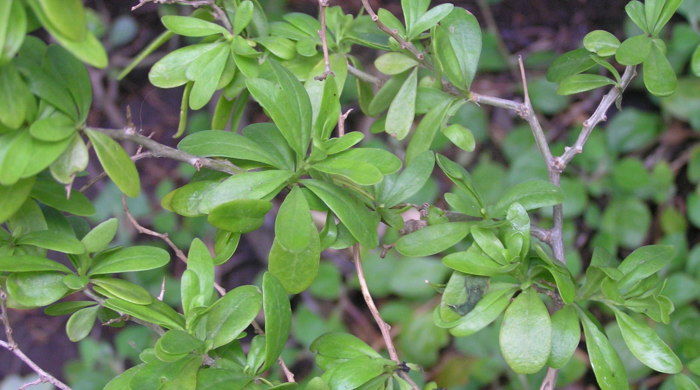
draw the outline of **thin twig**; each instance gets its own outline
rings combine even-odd
[[[554,167],[561,172],[575,156],[583,151],[583,147],[596,125],[602,121],[607,120],[606,114],[609,108],[617,101],[636,75],[636,67],[632,66],[628,66],[623,74],[619,85],[613,86],[606,95],[605,94],[600,103],[594,112],[588,119],[583,122],[583,126],[575,143],[570,147],[566,147],[564,153],[555,159],[555,163]]]
[[[294,383],[295,381],[295,377],[294,375],[289,369],[285,363],[281,356],[277,358],[277,362],[286,378],[287,382]]]
[[[546,375],[540,387],[540,390],[554,390],[555,388],[558,371],[558,370],[550,367],[547,371]]]
[[[165,330],[161,327],[155,324],[147,322],[142,320],[118,311],[117,312],[120,316],[124,316],[133,322],[137,323],[146,327],[152,330],[157,334],[161,336],[165,334]],[[88,287],[82,290],[84,294],[99,304],[99,305],[104,307],[105,300],[97,295],[91,290]]]
[[[361,70],[349,64],[348,65],[348,73],[353,75],[359,79],[373,84],[378,87],[382,84],[382,80],[379,78]]]
[[[125,214],[130,222],[138,232],[144,234],[159,238],[165,242],[175,253],[177,258],[186,264],[188,260],[184,252],[174,244],[167,233],[162,233],[146,228],[140,224],[138,222],[131,213],[126,202],[126,196],[122,195],[122,203]],[[213,284],[218,293],[222,296],[226,294],[226,290],[217,283]]]
[[[342,137],[346,134],[345,129],[345,122],[348,116],[353,110],[354,109],[350,108],[345,113],[341,113],[339,116],[338,125],[338,137]]]
[[[7,341],[0,340],[0,346],[13,354],[30,367],[35,373],[39,375],[39,379],[28,383],[19,388],[24,388],[41,383],[49,383],[62,390],[71,390],[70,387],[47,372],[40,367],[32,360],[20,349],[13,336],[13,331],[7,313],[6,301],[7,297],[6,292],[0,287],[0,320],[2,321],[7,339]]]
[[[402,362],[399,359],[391,334],[391,326],[382,319],[369,290],[362,264],[359,244],[355,244],[352,248],[352,254],[362,294],[366,304],[375,322],[379,328],[391,360],[392,360],[401,366]],[[407,372],[400,371],[399,375],[410,384],[413,389],[417,390],[419,388],[406,373]]]
[[[233,29],[223,10],[217,5],[215,0],[139,0],[139,3],[130,9],[133,11],[148,3],[161,4],[178,4],[190,6],[196,8],[204,6],[208,6],[212,8],[213,14],[217,20],[221,21],[225,28],[231,33]]]
[[[370,5],[368,0],[362,0],[363,7],[371,18],[376,24],[378,28],[386,33],[396,40],[401,48],[409,51],[416,59],[420,61],[423,65],[428,66],[428,65],[425,61],[425,55],[416,48],[411,42],[407,41],[400,36],[396,30],[392,30],[381,21]]]
[[[110,129],[104,128],[88,127],[87,130],[97,131],[118,140],[127,140],[143,146],[151,151],[153,157],[163,157],[187,163],[192,165],[197,169],[205,168],[230,174],[235,174],[244,171],[228,161],[196,156],[185,152],[162,144],[138,133],[127,131],[129,129]]]
[[[328,76],[333,74],[330,65],[328,45],[327,41],[326,10],[329,6],[329,0],[318,0],[319,5],[319,9],[321,29],[318,33],[320,37],[322,43],[322,47],[324,60],[325,69],[323,73],[319,76],[315,77],[315,79],[320,81],[325,80]]]

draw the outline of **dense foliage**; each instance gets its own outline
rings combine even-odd
[[[89,122],[94,86],[86,67],[107,68],[108,58],[92,13],[78,0],[11,0],[0,3],[0,284],[3,326],[10,331],[9,310],[42,308],[46,316],[68,316],[65,328],[69,340],[80,343],[84,359],[65,368],[73,389],[255,389],[304,387],[310,389],[409,389],[490,385],[518,389],[584,381],[589,368],[601,389],[626,389],[655,372],[663,388],[696,389],[700,371],[700,313],[696,304],[700,288],[700,249],[689,250],[685,209],[692,226],[700,227],[700,194],[683,189],[700,182],[700,148],[687,149],[682,160],[666,161],[667,146],[651,149],[670,125],[700,128],[700,84],[688,72],[700,74],[700,2],[677,0],[632,0],[626,7],[629,36],[622,40],[603,29],[585,34],[581,48],[541,61],[510,61],[494,34],[484,33],[475,16],[464,8],[422,0],[402,0],[402,19],[363,0],[363,11],[353,14],[319,0],[319,17],[289,12],[275,22],[258,0],[154,1],[185,6],[161,6],[163,32],[116,77],[121,79],[176,36],[187,37],[181,47],[170,47],[151,67],[147,77],[156,88],[183,88],[176,149],[144,136],[127,111],[125,128],[108,129]],[[154,191],[163,210],[151,220],[153,231],[140,225],[126,205],[156,214],[144,200],[137,160],[168,158],[193,166],[177,189],[171,180]],[[273,232],[264,272],[236,288],[218,283],[217,272],[230,264],[246,236],[268,225]],[[523,99],[489,96],[475,87],[482,71],[511,69]],[[524,119],[496,144],[500,157],[488,154],[489,113]],[[585,118],[555,137],[544,127],[575,104],[570,95],[583,96]],[[380,327],[382,347],[354,335],[340,317],[349,304],[365,326]],[[625,105],[625,92],[630,88],[659,104],[665,116]],[[115,187],[104,186],[91,201],[84,193],[105,175],[89,175],[90,149]],[[142,246],[118,237],[120,223],[163,240]],[[114,339],[117,350],[88,336],[99,326],[124,327]],[[189,112],[214,107],[205,130],[193,131]],[[355,131],[348,123],[349,108],[373,121],[367,132]],[[249,124],[244,115],[256,102],[270,121]],[[9,332],[1,347],[30,363]],[[36,366],[39,382],[70,388]],[[369,315],[353,306],[351,290],[359,289]],[[168,272],[171,255],[187,264],[175,277]],[[546,65],[545,77],[526,78],[526,64],[536,71]],[[602,131],[596,127],[614,106],[619,110]],[[314,367],[301,369],[298,363],[312,354]],[[679,9],[681,14],[671,33],[665,28]],[[119,141],[140,146],[131,156]],[[132,364],[115,368],[107,362],[128,359]],[[122,198],[116,219],[107,211]],[[687,164],[687,182],[674,177]],[[379,310],[373,300],[386,297]]]

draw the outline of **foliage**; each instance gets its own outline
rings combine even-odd
[[[660,116],[626,107],[601,132],[592,130],[613,103],[620,106],[640,64],[643,86],[669,114],[699,128],[697,80],[676,76],[689,60],[690,70],[699,76],[700,48],[678,48],[682,24],[676,24],[670,39],[664,28],[677,10],[695,26],[700,13],[695,1],[663,0],[631,1],[624,9],[639,32],[621,41],[608,31],[592,31],[583,38],[583,47],[560,55],[547,69],[546,78],[524,83],[525,103],[484,96],[474,86],[494,43],[470,11],[445,3],[429,9],[429,0],[402,0],[403,21],[385,9],[354,15],[320,2],[320,19],[293,12],[272,23],[259,0],[212,0],[188,15],[165,14],[161,19],[166,30],[119,77],[175,36],[187,37],[187,45],[168,52],[149,69],[148,80],[158,88],[184,87],[177,150],[141,136],[131,122],[125,129],[105,129],[87,124],[93,95],[87,66],[108,67],[107,53],[88,23],[93,13],[78,0],[9,0],[0,5],[0,255],[0,285],[7,294],[2,310],[43,308],[47,316],[67,316],[66,337],[84,346],[83,354],[119,356],[118,368],[103,356],[97,369],[86,356],[68,369],[68,378],[94,375],[96,386],[108,389],[258,389],[277,388],[342,389],[429,388],[460,385],[459,372],[468,372],[476,385],[496,382],[500,374],[529,381],[553,381],[558,369],[560,385],[580,379],[588,368],[579,351],[582,334],[593,374],[601,389],[625,389],[652,369],[669,375],[663,387],[693,389],[699,376],[698,309],[690,304],[700,287],[700,253],[695,246],[688,254],[685,219],[670,200],[675,190],[673,169],[665,160],[640,160],[638,152],[652,145],[663,128]],[[115,244],[120,220],[96,217],[104,191],[92,201],[74,186],[87,172],[91,150],[120,193],[137,201],[142,191],[139,170],[119,141],[132,141],[150,150],[151,157],[169,157],[198,168],[185,184],[158,193],[165,219],[174,214],[206,224],[174,239],[190,247],[185,255],[167,241],[187,269],[172,284],[180,296],[158,297],[144,275],[164,273],[172,254],[156,245]],[[295,302],[296,293],[333,302],[345,287],[338,269],[321,258],[328,252],[351,254],[358,273],[357,282],[385,338],[387,355],[345,330],[337,318],[325,318]],[[257,282],[227,290],[215,283],[216,268],[230,261],[244,235],[259,229],[274,217],[274,235],[265,271]],[[553,142],[554,157],[533,109],[556,115],[568,106],[551,94],[571,95],[602,88],[607,94],[579,132],[572,128],[569,148]],[[530,125],[510,132],[501,145],[510,170],[490,160],[464,164],[485,141],[485,112],[476,103],[511,110]],[[114,328],[132,320],[154,332],[152,340],[138,332],[140,353],[117,351],[88,338],[97,320]],[[315,369],[295,384],[277,366],[300,351],[289,339],[314,355]],[[348,104],[375,120],[371,132],[388,134],[396,148],[358,131],[345,131]],[[462,357],[444,360],[444,366],[428,384],[419,368],[434,366],[451,336]],[[207,130],[187,133],[188,111],[216,105]],[[373,61],[385,82],[365,72],[357,46],[383,52]],[[270,120],[241,127],[243,111],[255,100]],[[645,246],[653,215],[650,204],[660,209],[660,242]],[[575,220],[592,236],[591,251],[574,248]],[[688,158],[688,181],[700,182],[700,155],[695,148]],[[689,221],[699,228],[698,194],[688,196]],[[381,314],[388,323],[400,325],[396,351]],[[430,196],[437,177],[443,177],[450,189]],[[42,28],[58,43],[48,45],[31,33]],[[130,34],[111,33],[112,44],[128,42]],[[378,312],[372,299],[396,296]],[[407,219],[410,210],[420,210],[420,221]],[[561,176],[570,161],[576,173]],[[134,364],[122,372],[125,358]],[[449,153],[449,143],[463,152]],[[134,219],[127,211],[121,221]]]

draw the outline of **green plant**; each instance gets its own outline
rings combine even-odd
[[[611,203],[599,218],[598,244],[581,277],[567,261],[565,216],[583,214],[586,187],[574,178],[562,176],[569,164],[579,163],[583,171],[598,169],[596,157],[573,159],[600,136],[593,132],[614,103],[619,106],[641,63],[645,89],[658,98],[673,94],[678,82],[661,32],[681,3],[676,0],[631,1],[625,11],[642,33],[620,42],[612,33],[599,30],[585,35],[582,48],[564,54],[553,62],[545,75],[562,96],[608,87],[569,146],[550,145],[534,106],[544,104],[539,91],[552,85],[539,81],[531,99],[522,58],[517,62],[525,102],[489,96],[471,90],[482,50],[482,31],[474,15],[448,3],[429,9],[429,0],[402,0],[403,22],[383,8],[376,12],[363,0],[364,14],[354,16],[319,0],[319,19],[294,12],[271,24],[258,0],[166,1],[198,7],[190,16],[166,15],[161,18],[166,30],[120,74],[120,78],[175,35],[187,37],[189,45],[172,51],[155,63],[148,74],[152,84],[161,88],[184,87],[177,138],[185,134],[189,110],[202,109],[218,94],[210,129],[187,134],[174,149],[141,135],[129,116],[123,130],[87,125],[93,90],[84,63],[98,68],[108,66],[105,50],[87,26],[89,15],[79,0],[12,0],[0,6],[0,195],[5,204],[0,210],[0,262],[3,323],[8,333],[1,345],[32,366],[42,380],[63,389],[70,388],[31,362],[13,340],[6,307],[21,309],[43,307],[46,315],[70,315],[65,331],[72,342],[88,337],[96,320],[115,327],[132,320],[151,329],[158,338],[139,354],[140,362],[109,381],[105,389],[180,388],[184,389],[296,387],[283,358],[292,329],[291,295],[308,291],[321,295],[340,282],[335,270],[320,262],[322,252],[330,249],[350,252],[364,300],[383,337],[389,358],[347,331],[328,332],[307,343],[319,371],[303,380],[309,389],[436,388],[419,374],[419,363],[430,364],[451,335],[462,338],[484,331],[504,314],[496,333],[502,357],[515,374],[545,373],[541,388],[554,388],[558,370],[568,367],[584,333],[590,364],[601,389],[629,389],[625,365],[598,318],[600,313],[614,316],[622,341],[639,361],[653,370],[672,375],[670,382],[680,388],[698,388],[682,367],[698,375],[697,360],[680,359],[642,316],[659,323],[669,323],[674,306],[660,272],[673,266],[674,248],[670,245],[642,245],[649,219],[647,206],[629,195],[664,203],[670,186],[670,167],[658,163],[650,175],[639,161],[624,157],[612,167]],[[544,180],[523,180],[506,187],[497,165],[482,164],[478,173],[430,149],[441,136],[467,153],[475,150],[478,137],[460,120],[477,103],[511,111],[526,121],[543,161],[533,153],[524,153],[546,170]],[[84,218],[96,212],[89,198],[71,187],[89,164],[88,142],[110,179],[123,194],[124,215],[140,232],[161,238],[187,266],[178,281],[180,295],[173,306],[158,298],[130,273],[160,269],[170,261],[169,252],[150,245],[112,246],[120,221],[110,218],[90,228]],[[397,342],[413,358],[406,364],[399,355],[388,326],[375,304],[364,264],[378,247],[416,259],[443,253],[442,265],[425,259],[394,263],[397,272],[434,274],[441,295],[431,314],[412,318]],[[161,197],[162,208],[186,218],[204,217],[216,231],[211,251],[201,238],[192,238],[187,255],[166,235],[141,227],[126,207],[126,198],[140,195],[140,177],[134,161],[154,156],[192,164],[197,170],[187,183]],[[258,285],[243,285],[228,291],[215,281],[215,269],[232,259],[242,235],[259,229],[278,204],[267,270]],[[365,116],[378,118],[372,128],[407,144],[397,150],[362,145],[366,134],[347,130],[340,99],[354,77],[357,105]],[[433,176],[435,163],[454,187],[442,195],[450,210],[413,200]],[[657,130],[635,129],[612,134],[617,154],[637,148],[655,138]],[[386,81],[364,71],[362,60],[351,51],[358,45],[384,52],[373,62]],[[272,122],[251,124],[236,132],[249,101],[257,101]],[[429,300],[420,289],[390,284],[389,289],[404,297]],[[615,119],[653,123],[657,119],[626,109]],[[48,45],[26,32],[42,27],[59,43]],[[116,140],[132,142],[147,150],[130,156]],[[423,332],[434,337],[420,343],[433,357],[410,348]],[[636,215],[639,226],[617,226],[625,213]],[[584,190],[583,200],[574,209],[576,191],[562,191],[567,186]],[[420,220],[403,220],[408,210],[419,210]],[[308,313],[296,310],[296,321],[314,321]],[[520,139],[511,142],[512,158],[522,150]],[[634,249],[619,261],[617,248]],[[393,318],[400,318],[403,308],[396,305]],[[378,225],[387,226],[380,238]],[[592,225],[597,215],[586,215]]]

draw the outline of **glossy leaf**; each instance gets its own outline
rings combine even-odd
[[[461,149],[465,151],[470,152],[474,151],[475,145],[475,141],[474,136],[470,130],[459,124],[453,124],[441,129],[442,133],[455,145]]]
[[[10,61],[14,57],[21,46],[25,38],[27,27],[27,16],[24,7],[20,1],[10,1],[3,3],[1,10],[4,16],[4,20],[0,19],[0,28],[3,32],[0,35],[0,65]]]
[[[517,202],[523,206],[526,210],[530,210],[558,204],[564,201],[564,195],[560,188],[548,182],[540,181],[526,181],[512,187],[502,196],[494,207],[492,213],[495,217],[505,214],[510,205]]]
[[[401,237],[396,243],[396,250],[403,255],[413,257],[422,257],[432,255],[443,251],[451,247],[459,242],[467,236],[470,232],[471,223],[465,222],[450,222],[441,224],[427,226],[414,232]]]
[[[6,285],[8,296],[12,299],[8,303],[9,307],[31,308],[49,305],[61,298],[68,292],[68,288],[63,283],[64,274],[57,272],[24,272],[22,273],[14,273],[9,276],[6,281]]]
[[[425,152],[429,151],[434,139],[447,116],[448,111],[453,101],[450,99],[445,99],[431,108],[422,119],[414,131],[406,150],[406,164],[410,164],[413,159]]]
[[[318,180],[309,179],[300,181],[325,203],[348,229],[353,236],[363,245],[370,248],[376,247],[378,243],[377,228],[378,220],[377,216],[366,208],[363,204],[353,198],[336,186]]]
[[[289,294],[294,294],[299,293],[309,287],[316,277],[318,271],[321,251],[320,244],[320,239],[315,227],[311,225],[300,225],[297,229],[300,229],[305,226],[309,229],[309,239],[306,247],[298,251],[294,251],[287,248],[281,244],[278,238],[274,240],[270,251],[268,268],[271,274],[275,276],[282,284]]]
[[[38,247],[60,252],[71,254],[80,254],[85,252],[85,246],[73,235],[59,231],[51,230],[44,230],[42,231],[36,231],[28,233],[17,238],[17,244],[24,245],[33,245]]]
[[[120,222],[115,218],[111,218],[96,226],[85,235],[81,240],[82,243],[88,253],[93,253],[101,251],[107,248],[109,244],[115,237]]]
[[[29,95],[29,90],[27,86],[21,78],[14,64],[8,64],[0,66],[0,97],[4,102],[0,107],[0,123],[14,129],[18,128],[25,120],[27,110],[26,101],[23,97]]]
[[[620,290],[625,291],[631,288],[638,282],[650,276],[655,274],[671,262],[675,251],[673,247],[668,245],[649,245],[637,249],[624,259],[618,268],[625,275],[618,283]]]
[[[108,175],[122,192],[128,196],[135,197],[140,193],[140,179],[134,163],[128,155],[117,142],[108,136],[97,131],[91,130],[85,130],[92,143],[100,162]]]
[[[492,276],[505,273],[515,268],[519,263],[515,263],[508,265],[504,265],[497,262],[485,254],[483,250],[477,245],[473,245],[467,250],[450,254],[444,257],[442,261],[448,267],[461,272],[474,275],[488,276]]]
[[[602,87],[608,85],[614,85],[616,82],[605,76],[590,74],[577,74],[568,77],[561,81],[560,85],[557,90],[557,93],[563,95],[567,95],[579,93]]]
[[[586,35],[583,40],[583,44],[586,49],[602,57],[607,57],[615,54],[616,50],[620,45],[620,41],[615,36],[608,32],[603,30],[595,30]]]
[[[441,4],[432,8],[426,12],[421,14],[407,29],[407,37],[409,41],[414,39],[420,35],[423,31],[429,30],[451,13],[454,7],[452,4],[447,3],[445,4]]]
[[[567,305],[562,308],[553,314],[551,318],[552,328],[552,345],[551,354],[548,360],[548,366],[557,369],[564,367],[575,353],[576,349],[580,342],[581,334],[581,330],[575,309],[571,306]]]
[[[615,56],[616,61],[623,65],[630,66],[640,64],[646,60],[650,53],[652,40],[646,35],[642,34],[627,39],[623,41],[617,50]]]
[[[66,332],[69,339],[73,342],[77,342],[88,336],[93,327],[95,321],[97,317],[97,313],[99,309],[99,306],[92,306],[79,310],[70,316],[66,324]]]
[[[437,59],[446,77],[454,86],[463,91],[468,91],[475,75],[482,47],[481,29],[475,16],[462,8],[454,8],[441,22],[433,34],[433,43]]]
[[[409,198],[419,191],[430,177],[434,168],[435,160],[435,156],[433,152],[429,151],[425,151],[414,158],[396,178],[386,177],[382,185],[383,189],[380,200],[384,203],[385,207],[392,207]]]
[[[237,174],[223,181],[217,186],[204,194],[199,205],[199,211],[203,213],[208,213],[216,207],[220,205],[234,200],[247,199],[257,199],[266,198],[277,193],[284,185],[288,179],[292,176],[292,172],[279,170],[271,170],[267,171],[245,172]]]
[[[259,371],[264,371],[273,365],[284,349],[288,339],[291,328],[291,319],[292,313],[289,299],[283,286],[275,276],[268,272],[263,275],[262,290],[263,288],[263,308],[265,316],[265,362]]]
[[[41,257],[29,255],[6,256],[0,256],[0,271],[13,273],[20,272],[52,271],[57,271],[67,273],[71,273],[70,269],[56,261]]]
[[[207,219],[211,225],[220,229],[236,233],[247,233],[258,229],[263,225],[265,216],[272,207],[271,202],[266,200],[252,199],[239,199],[220,204],[211,210]]]
[[[161,20],[165,27],[174,33],[180,35],[192,37],[202,37],[215,34],[229,34],[225,28],[217,24],[193,17],[172,15],[162,16]]]
[[[249,326],[262,307],[262,296],[256,286],[240,286],[230,291],[214,303],[203,317],[201,321],[204,325],[206,339],[212,343],[212,348],[216,348],[227,344],[237,338],[241,332]]]
[[[66,301],[62,302],[59,302],[46,307],[44,310],[44,314],[52,316],[60,316],[74,313],[78,310],[83,308],[98,305],[93,301]]]
[[[282,246],[292,251],[300,251],[305,249],[309,244],[313,236],[308,229],[302,229],[299,227],[304,227],[313,226],[310,209],[306,199],[302,191],[298,186],[294,186],[280,207],[276,218],[275,227],[275,237]]]
[[[220,80],[224,71],[230,56],[230,49],[225,45],[221,44],[206,54],[212,55],[210,60],[205,63],[201,64],[196,60],[187,68],[186,75],[189,79],[189,72],[193,69],[197,69],[197,75],[192,78],[194,82],[189,97],[189,105],[191,109],[196,110],[200,109],[206,105],[211,99],[214,93],[218,88]]]
[[[596,63],[591,57],[589,52],[585,49],[581,48],[566,53],[557,58],[548,69],[546,76],[547,80],[551,82],[559,83],[568,77],[581,73],[593,67]]]
[[[385,131],[390,135],[400,140],[404,139],[408,134],[412,126],[415,115],[415,105],[417,85],[417,69],[413,69],[397,93],[389,107],[385,127]]]
[[[500,332],[499,341],[502,354],[508,364],[516,373],[525,374],[534,374],[544,367],[551,352],[552,335],[551,320],[546,307],[534,289],[528,288],[521,293],[506,310]]]
[[[87,23],[85,10],[81,0],[37,0],[51,25],[63,36],[67,39],[74,41],[80,41],[84,40],[87,34]]]
[[[599,386],[603,390],[620,390],[629,389],[629,385],[623,364],[619,356],[606,336],[588,316],[586,312],[577,308],[578,313],[582,323],[584,331],[587,349],[592,367]]]
[[[29,130],[31,135],[36,139],[49,142],[59,141],[69,137],[76,133],[76,128],[72,120],[66,116],[62,115],[56,115],[35,121],[31,126]]]
[[[31,196],[41,202],[56,209],[80,216],[89,216],[95,214],[95,208],[85,195],[77,191],[72,191],[68,199],[65,190],[61,185],[51,180],[37,180],[32,189]]]
[[[203,306],[208,306],[215,297],[214,288],[215,272],[214,267],[214,263],[208,248],[200,239],[196,238],[191,243],[188,255],[187,269],[181,280],[181,295],[183,310],[186,316],[191,312],[193,308]]]
[[[464,337],[472,335],[490,324],[497,319],[510,303],[511,298],[516,290],[513,288],[505,288],[487,292],[478,302],[474,308],[465,316],[453,323],[443,324],[436,322],[438,326],[451,328],[450,333],[456,337]]]
[[[277,166],[274,159],[270,156],[266,150],[253,141],[245,137],[235,133],[224,131],[212,130],[197,132],[186,137],[178,144],[178,148],[186,152],[196,155],[206,157],[222,157],[243,160],[247,160],[259,162],[272,166]]]
[[[31,192],[35,179],[32,177],[26,179],[22,179],[10,186],[6,186],[0,185],[0,199],[4,200],[3,206],[0,210],[0,223],[4,222],[14,214],[23,204]]]
[[[644,85],[651,94],[658,96],[666,96],[670,95],[676,90],[677,84],[677,80],[675,72],[665,55],[664,42],[657,39],[652,40],[649,55],[643,63],[643,73]]]
[[[191,63],[208,52],[221,45],[218,43],[205,43],[187,46],[173,51],[166,55],[153,65],[148,75],[150,83],[160,88],[171,88],[183,85],[190,81],[186,76],[186,71]]]
[[[376,68],[381,72],[388,75],[394,75],[402,73],[418,65],[418,62],[414,59],[407,56],[401,53],[395,52],[390,52],[382,55],[377,58],[374,63]]]
[[[169,262],[170,258],[168,252],[160,248],[149,246],[134,246],[116,250],[94,259],[94,264],[89,271],[89,275],[97,275],[124,272],[130,272],[148,270],[161,267]]]
[[[153,298],[147,290],[139,285],[122,279],[110,278],[94,278],[90,280],[95,286],[99,288],[98,292],[110,298],[118,298],[139,305],[149,305],[153,300]]]
[[[677,374],[682,370],[683,366],[680,360],[667,344],[658,336],[656,332],[643,322],[635,319],[620,310],[615,310],[615,315],[625,343],[633,354],[645,365],[657,371],[669,374]]]
[[[153,300],[151,304],[147,305],[141,305],[133,303],[117,298],[109,298],[104,302],[104,306],[117,312],[127,314],[136,318],[162,326],[169,329],[184,329],[185,323],[184,319],[168,305],[158,300]]]
[[[364,342],[355,336],[347,333],[334,332],[330,332],[319,337],[310,345],[309,349],[311,352],[332,360],[341,359],[351,359],[357,357],[381,358],[381,355]]]

